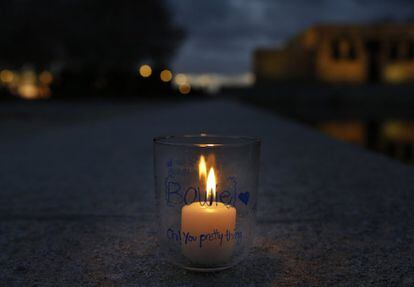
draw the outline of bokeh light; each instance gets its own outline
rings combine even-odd
[[[170,70],[166,69],[162,70],[164,71],[161,71],[160,75],[160,79],[164,82],[168,82],[172,80],[172,72]]]
[[[181,74],[177,74],[174,79],[175,83],[179,86],[186,84],[188,84],[188,80],[187,75],[179,73]]]
[[[50,72],[46,71],[43,71],[39,76],[39,80],[42,84],[46,85],[50,85],[51,84],[53,80],[53,76]]]
[[[3,70],[2,72],[1,70],[0,76],[0,80],[4,83],[11,83],[13,81],[14,77],[14,73],[12,71],[8,70]]]
[[[181,94],[189,94],[191,90],[191,86],[187,83],[184,83],[186,84],[183,84],[179,86],[179,90]]]
[[[29,83],[25,84],[23,84],[18,87],[18,92],[21,97],[25,99],[30,100],[36,99],[38,98],[39,90],[37,86],[33,84]]]
[[[152,68],[149,65],[145,64],[143,65],[141,65],[139,69],[139,73],[142,77],[146,78],[151,76],[152,72]]]

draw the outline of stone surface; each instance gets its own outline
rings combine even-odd
[[[2,286],[372,286],[414,286],[414,169],[386,158],[328,138],[316,132],[269,114],[232,102],[200,102],[175,105],[125,104],[78,107],[75,103],[37,107],[42,113],[40,119],[28,116],[22,121],[3,121],[0,125],[0,276]],[[158,135],[202,132],[253,135],[263,137],[260,194],[258,206],[258,233],[250,257],[232,269],[218,273],[204,274],[192,273],[170,265],[159,256],[155,236],[152,155],[152,138]],[[20,106],[0,108],[0,114],[10,110],[21,113]]]

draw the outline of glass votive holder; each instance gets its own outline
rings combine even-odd
[[[256,138],[201,134],[194,135],[158,137],[154,139],[154,157],[155,187],[159,224],[159,240],[161,251],[168,260],[175,264],[191,270],[200,271],[215,271],[228,268],[240,262],[248,253],[254,233],[260,153],[260,140]]]

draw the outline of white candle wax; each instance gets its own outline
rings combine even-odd
[[[234,240],[232,237],[235,231],[236,221],[236,209],[231,206],[227,206],[220,202],[214,202],[210,205],[197,202],[182,207],[181,232],[181,243],[183,254],[194,263],[203,265],[216,264],[222,262],[226,262],[231,257],[234,247]]]

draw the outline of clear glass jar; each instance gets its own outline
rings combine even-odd
[[[256,138],[244,137],[222,136],[202,134],[196,135],[159,137],[154,139],[154,162],[156,199],[159,221],[159,239],[161,250],[168,260],[187,269],[199,271],[214,271],[228,268],[240,262],[247,254],[251,245],[254,232],[259,166],[260,140]]]

